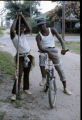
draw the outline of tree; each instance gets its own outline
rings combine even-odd
[[[80,1],[65,1],[65,13],[66,17],[70,16],[71,13],[74,13],[72,14],[76,16],[76,18],[80,19]],[[52,20],[50,21],[56,20],[54,21],[58,20],[57,21],[59,20],[60,22],[62,15],[62,2],[59,2],[58,4],[53,10],[49,11],[49,13],[47,17],[48,17],[48,19]]]
[[[76,18],[80,19],[80,1],[68,1],[70,2],[66,2],[66,16],[68,17],[70,14],[71,13],[75,15],[76,17]]]
[[[8,11],[6,18],[9,19],[14,19],[17,12],[22,12],[25,17],[28,18],[30,17],[30,1],[25,1],[22,3],[19,1],[10,1],[6,2],[5,6]],[[40,5],[38,1],[31,1],[31,10],[32,16],[35,15],[41,14],[40,13],[36,6],[39,5]]]

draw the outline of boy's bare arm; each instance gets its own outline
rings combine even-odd
[[[26,20],[24,16],[22,15],[24,14],[19,13],[19,17],[20,15],[23,20],[24,24],[26,28],[27,29],[23,32],[26,34],[32,31],[32,29],[28,22]]]
[[[10,29],[10,36],[12,40],[15,36],[15,34],[16,24],[18,19],[18,15],[16,15],[16,17]]]
[[[55,29],[51,29],[52,34],[56,36],[59,41],[60,41],[62,48],[63,49],[65,50],[66,49],[65,46],[64,42],[60,35],[59,34]]]

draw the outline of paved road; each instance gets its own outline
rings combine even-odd
[[[67,78],[67,82],[68,88],[72,91],[73,95],[72,96],[68,96],[63,93],[62,90],[62,85],[59,79],[59,77],[57,73],[55,72],[57,80],[57,95],[56,108],[52,110],[49,109],[47,94],[42,93],[44,92],[40,92],[42,89],[43,88],[39,86],[39,83],[41,79],[41,75],[39,67],[39,57],[38,50],[34,37],[27,37],[28,41],[32,49],[32,53],[35,57],[35,66],[33,70],[31,71],[30,76],[30,82],[31,90],[33,94],[34,100],[30,102],[24,101],[22,100],[21,102],[22,104],[20,108],[11,107],[11,103],[7,103],[2,105],[1,103],[0,106],[0,111],[6,112],[6,117],[9,118],[10,118],[11,116],[12,120],[19,120],[20,117],[20,120],[27,120],[27,118],[24,118],[24,115],[28,115],[27,117],[31,115],[31,118],[33,114],[34,116],[32,119],[28,118],[28,120],[65,120],[80,120],[80,55],[71,53],[69,52],[64,56],[60,55],[60,51],[59,49],[59,53],[61,60],[61,62],[66,74]],[[8,37],[7,37],[0,39],[0,42],[3,42],[2,48],[1,46],[0,49],[1,50],[3,49],[8,51],[14,56],[16,52],[16,51],[12,43]],[[2,95],[4,96],[3,99],[6,96],[8,95],[7,92],[8,90],[9,95],[10,95],[11,86],[10,88],[8,88],[10,87],[6,88],[6,93],[2,94],[0,96]],[[13,84],[12,81],[10,86],[14,85]],[[4,85],[3,88],[6,87],[5,83]],[[8,120],[10,119],[6,119],[4,120]],[[8,80],[7,83],[9,84]],[[5,43],[5,47],[4,45]],[[0,99],[2,98],[0,97]],[[31,105],[32,103],[32,107]],[[29,106],[30,104],[30,108]],[[23,103],[24,102],[26,103]]]
[[[68,41],[80,41],[80,36],[65,36],[65,40]]]

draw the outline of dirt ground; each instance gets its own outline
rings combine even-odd
[[[48,101],[48,94],[43,92],[42,91],[43,88],[39,86],[39,82],[41,81],[41,75],[39,65],[39,55],[38,51],[34,37],[28,37],[28,41],[32,49],[32,53],[35,57],[35,66],[31,72],[30,73],[30,89],[32,93],[32,95],[27,95],[22,91],[22,87],[21,88],[21,98],[15,102],[13,102],[10,100],[13,83],[13,81],[10,75],[3,74],[5,73],[1,71],[0,72],[0,120],[80,120],[80,55],[74,54],[70,52],[69,52],[64,56],[60,55],[60,51],[59,49],[59,54],[61,59],[61,63],[65,72],[67,78],[67,82],[68,90],[69,88],[72,92],[72,95],[70,96],[65,95],[63,92],[63,88],[58,75],[55,70],[56,77],[57,89],[57,97],[56,106],[54,109],[50,109]],[[3,37],[3,41],[0,37],[0,42],[6,43],[5,44],[6,46],[1,47],[0,51],[1,49],[6,50],[12,54],[14,56],[16,51],[15,50],[9,38],[9,36],[5,37],[4,39]],[[21,85],[22,86],[22,83]]]

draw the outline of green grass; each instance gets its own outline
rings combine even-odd
[[[3,34],[3,30],[5,30],[5,28],[1,27],[0,28],[0,38]]]
[[[73,41],[75,42],[71,41],[65,41],[66,48],[70,50],[71,52],[75,53],[80,54],[80,41]],[[62,47],[60,46],[62,45],[58,42],[60,41],[56,41],[55,43],[58,48]]]
[[[1,112],[0,115],[0,120],[4,120],[4,118],[6,114],[6,112]]]
[[[2,30],[1,29],[0,32],[0,38],[3,34]]]
[[[15,101],[15,108],[19,108],[22,107],[20,102],[19,101]]]
[[[0,30],[7,30],[3,27],[0,27]]]
[[[14,58],[10,53],[6,52],[0,51],[0,70],[4,71],[6,74],[14,75],[15,70],[16,66],[14,60]]]
[[[65,36],[80,36],[80,33],[66,33]]]

